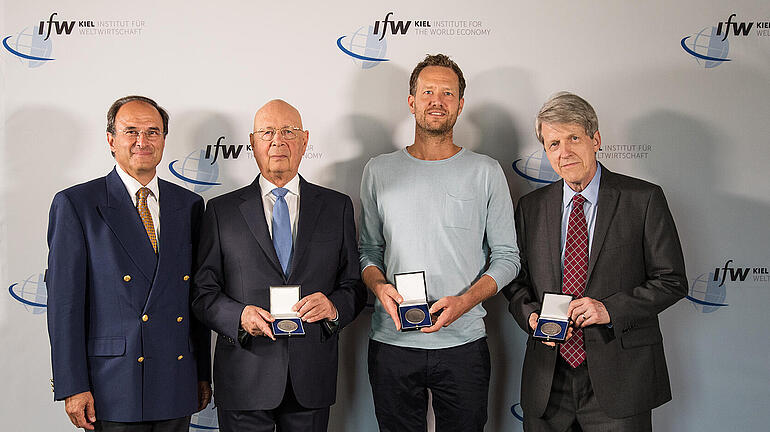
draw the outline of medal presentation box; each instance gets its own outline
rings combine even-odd
[[[401,331],[408,331],[431,326],[432,322],[427,301],[427,290],[424,270],[419,272],[401,273],[394,274],[394,284],[397,290],[404,300],[398,307],[399,316],[401,323]]]
[[[270,313],[276,319],[271,323],[273,333],[276,337],[285,336],[298,336],[305,335],[303,324],[297,313],[292,311],[292,307],[300,300],[300,285],[294,286],[270,286]]]
[[[568,331],[569,324],[568,307],[574,296],[566,294],[544,293],[542,301],[542,306],[541,311],[536,328],[533,333],[533,337],[538,340],[561,343],[565,341]]]

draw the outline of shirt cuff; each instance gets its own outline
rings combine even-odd
[[[339,311],[338,311],[335,306],[335,310],[336,314],[335,318],[331,319],[327,319],[327,321],[332,323],[334,324],[338,324],[339,320]]]

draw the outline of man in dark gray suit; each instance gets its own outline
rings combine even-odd
[[[658,318],[658,314],[684,296],[687,291],[684,261],[678,234],[662,190],[659,186],[612,172],[597,162],[596,155],[601,145],[597,116],[588,102],[571,93],[558,93],[545,103],[537,116],[536,133],[553,168],[563,179],[521,197],[516,210],[516,227],[522,262],[521,274],[506,288],[511,312],[520,327],[531,334],[536,326],[544,292],[561,292],[575,295],[567,311],[573,323],[569,340],[559,345],[528,338],[521,385],[525,431],[651,431],[651,410],[672,399]]]
[[[215,397],[221,431],[281,432],[326,432],[330,408],[336,397],[338,331],[352,321],[365,305],[366,293],[358,273],[358,254],[352,202],[346,195],[309,183],[297,173],[310,134],[303,128],[299,112],[285,101],[273,100],[262,107],[255,116],[251,142],[260,173],[252,184],[209,201],[202,223],[193,308],[200,320],[218,333],[214,367]],[[276,319],[270,312],[270,286],[300,285],[300,299],[292,307],[303,322],[305,335],[277,338],[270,324]]]

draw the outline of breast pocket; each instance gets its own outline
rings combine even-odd
[[[454,228],[471,229],[473,222],[475,206],[475,198],[471,196],[467,196],[445,193],[444,220],[444,226]]]

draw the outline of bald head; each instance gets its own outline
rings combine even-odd
[[[259,109],[257,111],[254,118],[254,131],[260,130],[266,122],[273,122],[280,120],[292,121],[292,124],[275,124],[271,126],[277,129],[286,126],[302,128],[302,123],[301,116],[298,110],[288,103],[280,99],[275,99],[268,102]]]
[[[250,136],[254,155],[261,173],[265,178],[278,187],[282,187],[297,175],[299,165],[304,154],[309,136],[308,132],[303,130],[302,121],[299,111],[285,101],[276,99],[268,102],[257,111],[254,118],[254,131]]]

